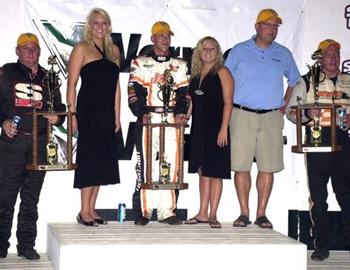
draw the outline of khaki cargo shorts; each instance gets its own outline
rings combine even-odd
[[[237,108],[233,108],[230,124],[231,150],[231,170],[241,172],[251,171],[251,169],[254,157],[255,157],[258,171],[267,172],[277,172],[284,169],[283,156],[283,137],[282,133],[284,122],[282,113],[278,110],[260,114],[246,111]]]

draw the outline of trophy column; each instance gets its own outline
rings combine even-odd
[[[57,73],[54,69],[54,67],[57,63],[55,56],[49,56],[48,63],[52,67],[47,72],[43,80],[43,84],[46,85],[48,93],[47,107],[47,111],[38,112],[34,109],[31,113],[33,122],[32,135],[33,144],[32,155],[32,163],[26,166],[26,170],[71,170],[76,168],[76,164],[73,164],[73,153],[72,138],[73,134],[72,129],[72,115],[75,113],[67,112],[55,112],[54,107],[54,91],[59,89],[61,85],[61,81]],[[46,162],[38,164],[38,117],[51,116],[49,115],[67,116],[67,142],[66,163],[58,163],[58,147],[57,143],[54,139],[52,130],[52,126],[47,120],[47,134],[46,157]]]
[[[184,131],[185,127],[186,126],[182,125],[178,128],[180,133],[181,134],[179,134],[181,146],[179,148],[179,153],[180,157],[182,157],[180,164],[179,162],[178,179],[178,184],[181,185],[183,184],[184,168],[183,164],[184,150]]]
[[[68,111],[67,118],[67,164],[73,167],[73,140],[72,141],[73,136],[72,121],[72,117],[75,113]],[[75,169],[76,167],[76,165],[74,165]]]
[[[343,148],[337,144],[336,131],[336,109],[342,106],[335,104],[304,104],[302,105],[292,106],[291,108],[296,110],[296,125],[297,145],[292,146],[292,152],[296,153],[317,152],[332,152],[339,151]],[[331,141],[329,146],[323,143],[319,144],[307,143],[308,142],[302,143],[303,139],[302,132],[302,119],[301,115],[303,110],[307,110],[310,109],[329,109],[331,113],[331,126],[330,124],[331,132]],[[321,132],[318,136],[322,136]]]
[[[32,138],[33,142],[32,151],[32,163],[35,167],[37,165],[38,161],[38,123],[37,114],[34,112],[32,116],[33,123]]]
[[[325,75],[322,70],[322,65],[321,60],[323,56],[319,49],[312,54],[311,59],[317,61],[312,66],[308,65],[309,71],[309,76],[304,77],[312,84],[313,96],[313,103],[304,104],[300,104],[301,97],[297,97],[297,101],[298,105],[290,107],[296,111],[296,125],[297,145],[292,146],[292,152],[296,153],[315,152],[329,152],[340,151],[342,147],[337,145],[336,130],[336,110],[341,106],[334,103],[334,99],[332,99],[332,103],[320,103],[319,84],[324,81]],[[309,109],[324,110],[329,110],[331,115],[331,121],[330,125],[331,133],[331,140],[330,144],[325,144],[322,140],[322,128],[319,117],[315,117],[310,127],[311,131],[311,135],[310,142],[305,142],[303,145],[302,130],[302,113]]]
[[[146,128],[146,133],[147,131],[146,138],[146,186],[151,185],[152,185],[152,127],[151,125],[147,125]]]
[[[184,182],[183,178],[184,174],[184,169],[183,165],[184,159],[184,130],[187,125],[183,124],[156,123],[155,124],[150,123],[145,125],[147,134],[146,135],[146,183],[141,184],[141,188],[146,189],[161,190],[163,189],[168,190],[175,189],[179,189],[183,190],[188,188],[188,184]],[[177,175],[177,180],[175,183],[171,182],[169,178],[170,168],[171,164],[167,163],[164,158],[165,149],[166,145],[165,142],[166,128],[176,128],[179,133],[179,145],[177,150],[179,157],[178,156],[179,163]],[[152,172],[153,163],[152,158],[152,128],[160,128],[159,137],[159,179],[155,180],[153,177]],[[172,164],[173,166],[176,164]]]
[[[73,134],[72,129],[72,117],[73,113],[69,112],[32,112],[33,122],[32,138],[33,142],[32,157],[32,163],[26,165],[26,170],[44,170],[48,171],[55,170],[72,170],[76,168],[76,164],[73,164],[73,153],[72,138]],[[50,162],[46,159],[46,163],[39,163],[38,160],[38,117],[48,116],[53,114],[60,116],[67,116],[67,163]],[[52,125],[47,121],[47,141],[49,142],[50,138],[52,135]],[[49,149],[46,150],[49,151]]]

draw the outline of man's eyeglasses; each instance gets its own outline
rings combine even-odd
[[[280,24],[276,24],[266,23],[260,23],[264,28],[268,28],[277,29],[280,27]]]

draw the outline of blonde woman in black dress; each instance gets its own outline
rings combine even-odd
[[[118,47],[113,45],[111,37],[111,18],[105,10],[95,7],[89,14],[86,21],[83,40],[75,46],[70,56],[69,63],[67,102],[69,110],[78,114],[73,119],[73,131],[79,131],[76,162],[78,166],[75,172],[74,187],[81,189],[81,208],[77,218],[78,223],[87,226],[95,226],[108,223],[95,212],[95,206],[100,186],[119,183],[119,175],[115,134],[120,128],[120,97],[119,74],[119,63],[120,55]],[[77,97],[76,88],[79,77],[81,78],[81,86]]]
[[[221,228],[221,224],[217,219],[217,211],[221,196],[222,190],[222,178],[231,179],[231,174],[230,165],[229,124],[232,108],[232,102],[234,83],[233,79],[229,71],[225,68],[222,54],[220,46],[214,37],[204,37],[197,44],[194,50],[192,58],[192,65],[191,80],[189,88],[192,104],[189,114],[192,114],[192,119],[190,139],[189,173],[199,173],[200,208],[197,215],[185,222],[187,224],[208,223],[213,228]]]

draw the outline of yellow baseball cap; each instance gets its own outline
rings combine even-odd
[[[282,24],[282,20],[279,16],[275,10],[271,9],[264,9],[260,11],[257,17],[256,23],[259,23],[264,22],[270,19],[274,19],[273,18],[277,19],[279,24]]]
[[[174,34],[171,30],[169,24],[163,21],[159,21],[155,23],[154,23],[151,30],[152,36],[155,35],[157,35],[169,32],[171,35],[175,35]]]
[[[38,39],[36,35],[32,33],[24,33],[20,34],[17,40],[17,46],[23,46],[30,42],[34,42],[35,43],[40,47]]]
[[[332,45],[336,46],[340,51],[341,46],[338,42],[332,39],[327,39],[325,40],[324,40],[320,42],[318,47],[317,50],[321,50],[322,52],[328,48],[328,47]]]

